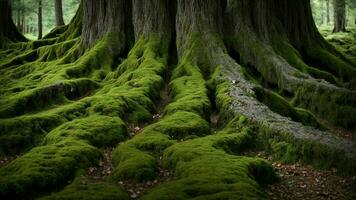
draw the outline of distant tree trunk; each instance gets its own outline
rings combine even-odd
[[[12,19],[11,8],[11,6],[8,0],[0,0],[0,11],[1,9],[0,16],[0,48],[5,46],[4,45],[9,41],[16,42],[21,41],[25,41],[27,40],[17,29]]]
[[[325,9],[323,13],[323,23],[324,25],[328,25],[330,21],[330,7],[329,0],[324,0],[324,4],[323,9]]]
[[[18,9],[17,11],[17,15],[16,24],[19,31],[21,32],[21,9]]]
[[[38,3],[38,39],[41,39],[42,37],[42,27],[43,29],[42,22],[42,0],[39,0]]]
[[[345,0],[335,0],[333,1],[334,7],[334,27],[333,32],[345,32],[346,30],[346,4]]]
[[[65,24],[63,18],[62,4],[62,0],[55,0],[55,8],[56,24],[58,26],[60,26]]]

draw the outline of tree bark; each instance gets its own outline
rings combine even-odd
[[[55,9],[56,25],[59,26],[63,25],[65,24],[63,18],[62,2],[62,0],[55,0]]]
[[[324,0],[323,5],[323,10],[324,8],[323,15],[323,24],[325,25],[329,25],[330,19],[330,7],[329,0]]]
[[[104,0],[100,1],[94,0],[87,0],[83,2],[83,21],[82,36],[81,36],[83,44],[87,47],[91,47],[102,37],[106,34],[111,33],[115,33],[113,37],[120,41],[113,51],[121,52],[125,49],[132,39],[132,34],[131,5],[131,1],[127,0]]]
[[[12,19],[11,8],[11,6],[8,0],[0,0],[0,11],[1,9],[0,16],[0,47],[4,47],[7,41],[16,42],[23,41],[27,41],[27,39],[19,32],[14,23]]]
[[[172,10],[175,7],[173,3],[169,5],[168,1],[164,0],[144,0],[146,1],[138,0],[132,0],[132,14],[133,12],[132,20],[135,36],[136,41],[141,37],[148,37],[151,33],[157,34],[160,38],[164,38],[169,40],[172,32],[172,18],[170,14]]]
[[[345,32],[346,30],[346,4],[345,0],[333,0],[334,10],[334,27],[333,32]]]
[[[38,18],[38,39],[41,39],[42,37],[42,32],[43,26],[42,21],[43,23],[42,18],[42,0],[39,0],[38,3],[38,14],[37,12]]]

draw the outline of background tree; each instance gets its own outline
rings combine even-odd
[[[4,47],[2,46],[7,42],[11,41],[13,42],[26,41],[26,40],[18,30],[15,25],[12,19],[12,14],[11,5],[9,1],[10,0],[0,0],[0,11],[1,9],[0,16],[0,47]]]
[[[38,39],[41,39],[42,37],[43,28],[43,24],[41,23],[43,23],[42,19],[43,21],[42,16],[42,0],[38,0],[38,13],[37,11],[38,19]]]
[[[323,0],[324,4],[323,3],[324,7],[323,5],[324,10],[323,19],[323,24],[325,25],[329,25],[330,19],[330,0]]]
[[[58,26],[60,26],[65,24],[63,18],[62,0],[54,0],[55,2],[55,8],[56,24]]]
[[[346,1],[344,0],[333,0],[334,10],[334,27],[333,32],[345,32],[346,30]]]

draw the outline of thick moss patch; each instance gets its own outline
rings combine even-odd
[[[103,181],[94,181],[84,177],[77,177],[71,184],[67,186],[61,191],[39,199],[44,200],[53,200],[51,199],[60,200],[98,200],[102,199],[109,200],[126,200],[130,199],[129,195],[122,189],[119,186],[109,182]]]
[[[276,180],[276,176],[272,167],[266,161],[256,158],[251,158],[234,155],[239,153],[248,147],[252,138],[250,130],[244,130],[241,132],[231,132],[230,128],[214,135],[204,137],[185,141],[167,148],[164,152],[163,161],[165,167],[174,169],[175,180],[164,184],[154,189],[142,199],[169,199],[173,193],[175,199],[268,199],[260,188],[260,184],[265,184]]]

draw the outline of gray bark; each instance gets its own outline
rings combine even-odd
[[[333,32],[345,32],[346,30],[346,4],[345,0],[335,0],[333,1],[334,7],[334,27]]]
[[[87,0],[83,2],[83,24],[82,35],[81,37],[84,44],[89,48],[103,36],[108,33],[115,33],[118,40],[122,41],[126,41],[130,40],[131,22],[131,4],[129,0]],[[117,51],[123,51],[127,45],[123,44],[116,47]]]
[[[38,14],[37,12],[38,16],[38,39],[41,39],[42,37],[42,31],[43,27],[42,22],[42,0],[39,0],[38,3]]]
[[[65,24],[63,18],[62,2],[62,0],[55,0],[55,9],[56,25],[59,26],[63,25]]]
[[[146,37],[153,33],[157,34],[161,39],[161,37],[169,39],[171,35],[172,31],[172,18],[171,14],[170,9],[174,9],[175,5],[171,2],[164,0],[133,0],[132,2],[133,12],[132,10],[133,16],[133,21],[135,36],[136,41],[141,36]]]
[[[12,19],[11,6],[10,2],[7,0],[0,0],[0,11],[1,9],[0,16],[0,47],[2,47],[5,45],[6,41],[11,41],[15,42],[20,41],[27,41],[27,40],[17,29]]]

